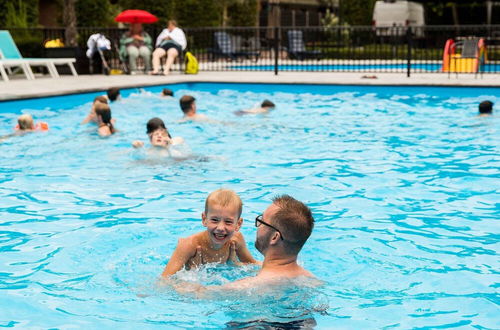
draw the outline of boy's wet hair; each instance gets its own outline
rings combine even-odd
[[[28,114],[24,114],[18,117],[18,121],[19,129],[22,130],[28,130],[33,129],[34,124],[32,116]]]
[[[269,100],[268,101],[267,99],[263,101],[261,105],[261,107],[269,107],[274,108],[275,106],[275,104]]]
[[[162,95],[165,96],[174,96],[174,94],[172,90],[167,88],[164,88],[162,91]]]
[[[234,206],[238,208],[238,219],[240,218],[242,211],[242,202],[240,198],[233,190],[221,188],[210,193],[207,198],[205,202],[205,213],[207,216],[209,207],[213,205],[218,205],[224,207],[230,206]]]
[[[189,95],[185,95],[181,97],[179,102],[180,104],[181,110],[182,108],[183,113],[187,113],[191,108],[192,104],[194,103],[196,99],[192,96]]]
[[[493,110],[493,102],[492,102],[488,100],[481,102],[479,105],[479,113],[482,114],[491,114]]]
[[[166,131],[168,135],[169,138],[171,138],[171,136],[166,127],[162,119],[158,118],[159,117],[154,117],[147,122],[147,133],[148,135],[159,129],[162,129]]]
[[[110,101],[116,101],[118,97],[120,94],[120,90],[117,88],[111,88],[107,90],[107,95]]]
[[[105,96],[101,95],[96,97],[95,96],[93,103],[98,102],[105,103],[103,104],[108,104],[108,100]]]

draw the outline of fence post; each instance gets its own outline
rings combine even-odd
[[[411,68],[412,50],[412,28],[410,27],[408,27],[406,31],[407,47],[407,77],[410,77],[411,72]]]
[[[277,27],[274,27],[274,53],[275,57],[274,60],[274,74],[277,75],[278,75],[278,67],[279,49],[279,27],[275,26]]]

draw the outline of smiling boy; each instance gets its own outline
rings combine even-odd
[[[205,203],[205,210],[202,214],[202,223],[206,230],[192,235],[186,238],[179,239],[177,246],[162,274],[163,278],[174,274],[183,268],[190,269],[206,263],[226,263],[237,258],[241,263],[257,263],[250,253],[247,247],[243,236],[239,231],[243,221],[241,217],[242,207],[242,203],[239,197],[234,191],[226,189],[219,189],[209,194]]]

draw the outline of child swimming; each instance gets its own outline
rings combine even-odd
[[[33,119],[31,115],[27,114],[25,114],[18,117],[18,124],[15,129],[18,131],[28,132],[29,131],[47,131],[48,129],[48,124],[44,122],[39,122],[35,124]]]
[[[205,209],[201,216],[202,218],[202,224],[207,230],[192,235],[186,238],[179,239],[178,244],[162,274],[163,278],[174,274],[183,268],[189,269],[194,268],[206,263],[226,263],[238,258],[241,263],[258,263],[252,256],[247,247],[243,236],[239,231],[243,221],[241,217],[242,207],[242,203],[240,198],[234,191],[227,189],[219,189],[210,193],[205,202]]]
[[[90,111],[86,118],[80,123],[82,124],[86,124],[90,122],[93,123],[97,124],[98,122],[97,117],[95,111],[95,107],[97,103],[109,104],[108,103],[108,99],[106,96],[102,95],[100,96],[95,97]]]
[[[102,137],[110,136],[116,132],[116,130],[112,122],[111,114],[111,110],[108,104],[100,103],[100,102],[95,105],[95,113],[97,118],[98,128],[98,134]]]
[[[0,143],[12,137],[24,134],[24,133],[38,131],[48,131],[50,126],[45,122],[39,122],[35,124],[32,116],[28,114],[24,114],[19,116],[17,122],[19,123],[14,127],[15,132],[13,133],[2,136],[0,136]]]
[[[172,137],[168,131],[162,119],[156,117],[151,119],[147,123],[147,134],[149,138],[151,145],[155,147],[167,148],[173,145],[182,144],[184,141],[184,139],[180,137]],[[144,142],[137,140],[132,143],[134,148],[140,148],[144,146]]]

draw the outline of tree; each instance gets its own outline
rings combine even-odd
[[[63,17],[64,23],[66,27],[65,34],[65,41],[67,46],[76,47],[77,45],[77,32],[76,28],[77,24],[77,21],[75,9],[75,4],[76,0],[64,0],[64,12]]]
[[[347,23],[350,25],[370,25],[372,20],[373,11],[375,0],[342,0],[340,3],[340,17],[342,21]]]

